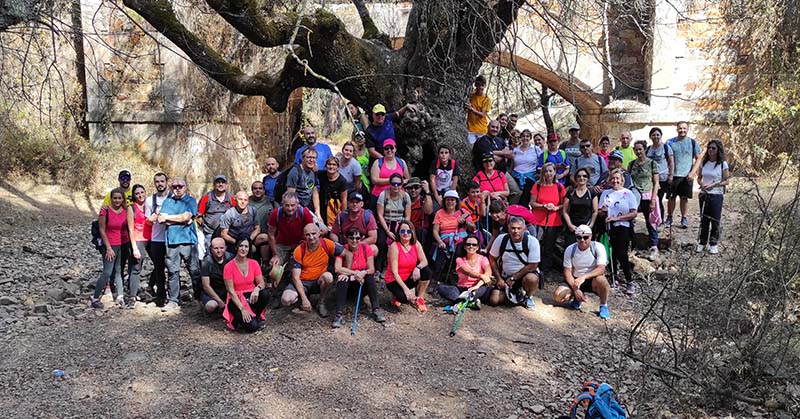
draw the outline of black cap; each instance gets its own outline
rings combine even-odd
[[[132,177],[131,172],[127,170],[121,170],[118,175],[118,179],[121,179],[126,178],[131,179]]]

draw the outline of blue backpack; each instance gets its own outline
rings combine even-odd
[[[585,410],[584,419],[625,419],[626,415],[625,411],[615,399],[612,387],[606,383],[601,384],[592,381],[588,381],[583,384],[580,392],[575,398],[572,403],[569,418],[574,419],[577,417],[577,411],[580,406],[583,406]]]

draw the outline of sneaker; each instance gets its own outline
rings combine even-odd
[[[115,302],[119,308],[125,308],[127,304],[126,304],[124,296],[120,295],[115,300]]]
[[[344,318],[343,313],[336,313],[335,317],[332,323],[332,328],[338,328],[342,327],[344,322]]]
[[[401,306],[401,304],[398,299],[394,296],[393,295],[392,301],[391,303],[394,307],[399,309]]]
[[[695,252],[698,253],[702,253],[704,251],[705,245],[699,244],[697,244],[695,248]]]
[[[471,301],[468,307],[474,310],[480,310],[481,308],[481,301],[477,299],[472,301]]]
[[[104,307],[103,303],[99,299],[91,298],[89,306],[95,309],[103,309]]]
[[[607,306],[608,305],[600,305],[599,307],[599,311],[598,316],[602,319],[610,319],[611,317],[610,312]]]
[[[386,322],[386,318],[384,312],[381,308],[376,308],[373,312],[374,318],[375,316],[375,321],[379,323],[383,323]]]
[[[525,298],[524,303],[525,309],[533,311],[536,307],[534,299],[532,296],[529,296]]]
[[[633,295],[637,293],[638,289],[638,284],[634,281],[630,281],[626,286],[625,293],[628,295]]]
[[[659,251],[658,253],[658,249],[656,246],[652,246],[649,251],[649,255],[648,255],[647,259],[651,261],[655,261],[658,257]]]
[[[686,217],[682,217],[681,219],[680,228],[684,229],[688,229],[689,224],[688,222],[688,218]]]
[[[719,253],[718,245],[710,245],[709,249],[709,253],[715,255]]]
[[[173,313],[178,312],[180,311],[180,307],[177,302],[171,301],[169,301],[165,306],[161,308],[161,311],[165,313]]]
[[[581,308],[581,302],[575,299],[571,299],[573,300],[569,303],[569,308],[573,309],[574,310],[580,310]]]
[[[668,216],[666,220],[663,224],[666,228],[670,228],[673,222],[672,216]]]
[[[318,304],[318,310],[321,317],[324,318],[328,317],[329,313],[327,308],[324,302],[320,301]]]
[[[416,301],[416,306],[417,310],[421,313],[425,313],[427,310],[424,300],[422,297],[418,297]]]

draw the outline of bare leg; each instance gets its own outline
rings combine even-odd
[[[610,286],[608,281],[605,276],[601,276],[593,279],[592,284],[592,291],[599,297],[601,306],[607,304],[607,299],[610,292]]]
[[[539,278],[537,274],[533,273],[529,273],[523,277],[522,282],[522,287],[525,292],[526,296],[533,296],[538,289]]]
[[[687,216],[688,208],[688,199],[684,197],[680,197],[680,210],[682,218]]]
[[[572,290],[568,287],[564,285],[559,285],[555,291],[553,297],[556,303],[563,304],[567,304],[571,300],[572,296]]]

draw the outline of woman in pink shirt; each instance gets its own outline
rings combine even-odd
[[[486,257],[478,253],[479,247],[479,238],[473,234],[469,234],[465,239],[464,244],[465,256],[456,259],[456,271],[458,275],[458,282],[456,286],[443,284],[438,287],[438,291],[440,296],[454,303],[465,299],[462,294],[467,293],[474,293],[473,300],[470,304],[471,307],[479,308],[481,299],[487,298],[491,289],[491,269],[489,261]]]
[[[402,303],[412,304],[422,313],[427,311],[423,297],[428,286],[431,273],[422,245],[417,241],[414,226],[409,220],[403,220],[398,224],[397,233],[399,240],[390,245],[388,251],[388,268],[386,272],[385,283],[387,288],[393,295],[392,305],[399,308]]]
[[[143,259],[146,249],[151,237],[152,227],[152,223],[148,222],[145,213],[145,206],[146,192],[144,186],[137,184],[132,187],[132,193],[133,203],[127,207],[127,224],[129,237],[134,238],[131,240],[132,254],[133,258],[130,260],[129,281],[129,296],[126,302],[126,308],[134,308],[140,284],[140,275]]]
[[[98,222],[100,233],[105,249],[103,256],[103,272],[96,284],[93,296],[90,302],[92,308],[103,308],[100,298],[105,289],[113,271],[116,293],[115,302],[121,307],[125,306],[123,283],[121,273],[121,264],[122,258],[127,256],[129,250],[123,248],[129,244],[129,235],[127,225],[127,214],[125,206],[125,191],[119,187],[110,192],[111,206],[102,208],[98,216]]]
[[[490,202],[496,200],[501,200],[505,202],[510,193],[507,180],[505,174],[495,169],[496,164],[493,156],[490,152],[482,157],[483,168],[473,178],[480,186],[484,201]]]
[[[223,267],[223,279],[227,292],[227,300],[223,315],[227,327],[232,330],[241,330],[251,333],[260,329],[265,319],[264,312],[268,304],[270,296],[265,284],[259,262],[247,257],[250,250],[250,243],[248,239],[241,239],[235,244],[236,256]]]
[[[461,208],[459,204],[459,194],[453,190],[448,190],[444,195],[444,207],[436,212],[433,222],[433,237],[437,246],[434,250],[432,258],[434,265],[434,282],[431,287],[435,290],[441,278],[445,282],[452,267],[452,262],[446,263],[447,259],[452,258],[458,246],[468,234],[466,233],[475,231],[475,225],[468,211]],[[450,266],[447,272],[443,272],[446,265]]]
[[[373,202],[376,202],[382,191],[388,189],[390,185],[390,179],[392,174],[399,174],[403,180],[408,180],[410,176],[408,166],[403,160],[396,156],[396,142],[392,139],[386,139],[383,144],[384,157],[374,161],[370,170],[370,176],[373,187],[371,193],[374,197]]]

